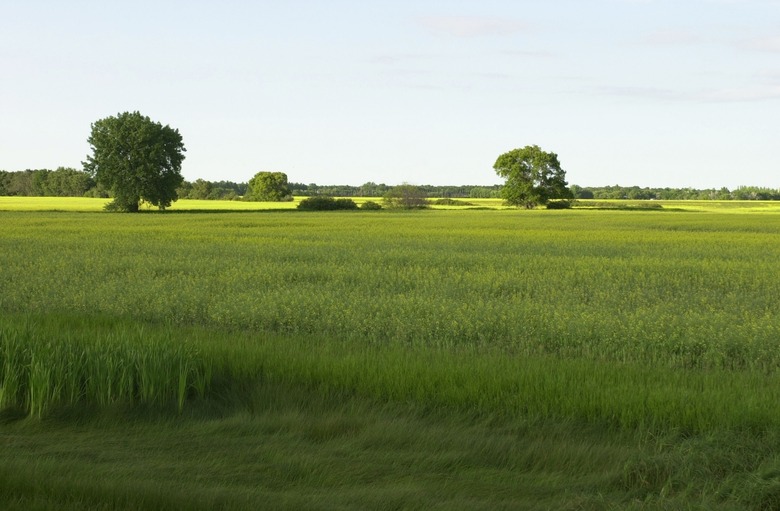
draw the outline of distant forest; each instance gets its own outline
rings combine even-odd
[[[109,192],[97,185],[88,173],[77,169],[61,167],[55,170],[40,169],[12,172],[0,171],[0,196],[33,196],[110,197]],[[719,189],[671,188],[653,188],[633,186],[611,186],[589,187],[570,185],[575,198],[584,199],[680,200],[780,200],[780,189],[746,186],[739,187],[733,190],[724,187]],[[177,190],[180,199],[241,200],[247,190],[247,183],[238,183],[230,181],[209,181],[198,179],[193,182],[186,181]],[[307,184],[291,182],[288,186],[294,196],[324,195],[338,197],[383,197],[393,186],[368,182],[360,186]],[[429,198],[499,198],[502,185],[484,186],[467,185],[449,186],[419,185]]]

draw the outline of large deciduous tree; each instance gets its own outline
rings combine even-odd
[[[288,201],[292,201],[292,195],[289,188],[287,175],[282,172],[272,172],[260,171],[248,183],[248,187],[246,200],[255,201],[268,201],[273,202]]]
[[[568,199],[572,197],[565,178],[565,171],[561,168],[557,154],[546,152],[536,145],[512,150],[499,156],[493,167],[498,175],[506,179],[501,195],[507,204],[530,209],[540,205],[545,205],[552,199]]]
[[[142,200],[163,210],[178,198],[176,188],[182,184],[181,165],[186,151],[179,131],[155,121],[137,112],[127,112],[99,120],[92,124],[89,142],[92,152],[83,163],[84,169],[92,175],[98,183],[110,190],[115,200],[109,205],[110,209],[133,212],[138,210]]]

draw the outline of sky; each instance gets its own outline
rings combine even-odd
[[[711,188],[749,186],[780,187],[780,0],[283,0],[132,0],[0,0],[0,169],[14,171],[30,168],[80,167],[90,150],[87,140],[93,121],[133,110],[180,131],[187,150],[181,173],[188,179],[247,181],[258,171],[284,171],[291,182],[359,185],[369,181],[388,184],[487,185],[502,183],[492,168],[499,154],[531,144],[557,154],[570,184]]]

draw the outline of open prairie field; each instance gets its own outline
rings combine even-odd
[[[249,509],[262,505],[279,509],[770,509],[780,506],[780,241],[780,209],[772,204],[662,203],[662,209],[534,211],[465,209],[398,212],[223,211],[209,212],[181,201],[168,213],[119,214],[60,211],[18,211],[2,199],[0,223],[0,504],[9,509]]]

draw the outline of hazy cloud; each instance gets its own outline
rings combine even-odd
[[[738,87],[734,88],[691,91],[683,91],[663,88],[619,86],[596,88],[596,94],[611,96],[628,97],[661,101],[686,102],[721,103],[746,102],[780,100],[780,85],[770,85]]]
[[[650,87],[628,86],[605,86],[594,89],[595,93],[608,96],[629,97],[659,100],[675,100],[684,99],[679,92],[669,89]]]
[[[527,29],[527,25],[519,21],[510,19],[486,17],[462,16],[439,16],[421,18],[420,23],[432,33],[442,35],[447,35],[459,37],[469,37],[503,35],[515,33],[523,31]]]
[[[652,32],[643,38],[643,43],[665,45],[692,44],[703,42],[703,40],[699,34],[691,31],[679,29],[669,29]]]
[[[522,57],[546,58],[550,58],[558,56],[554,53],[549,51],[541,50],[508,50],[501,53],[504,55]]]
[[[743,42],[740,46],[745,49],[769,52],[773,52],[780,53],[780,36],[772,36],[768,37],[764,37],[751,39]]]
[[[780,4],[780,0],[698,0],[699,3],[708,4],[739,4],[772,5]],[[680,1],[678,0],[611,0],[616,3],[635,4],[674,4]]]
[[[762,86],[726,89],[708,92],[703,95],[703,101],[722,102],[748,102],[757,101],[780,100],[780,85],[768,86]]]
[[[397,54],[383,54],[374,56],[369,59],[369,62],[375,64],[382,64],[387,65],[405,63],[431,59],[432,57],[428,55],[407,53],[399,53]]]

